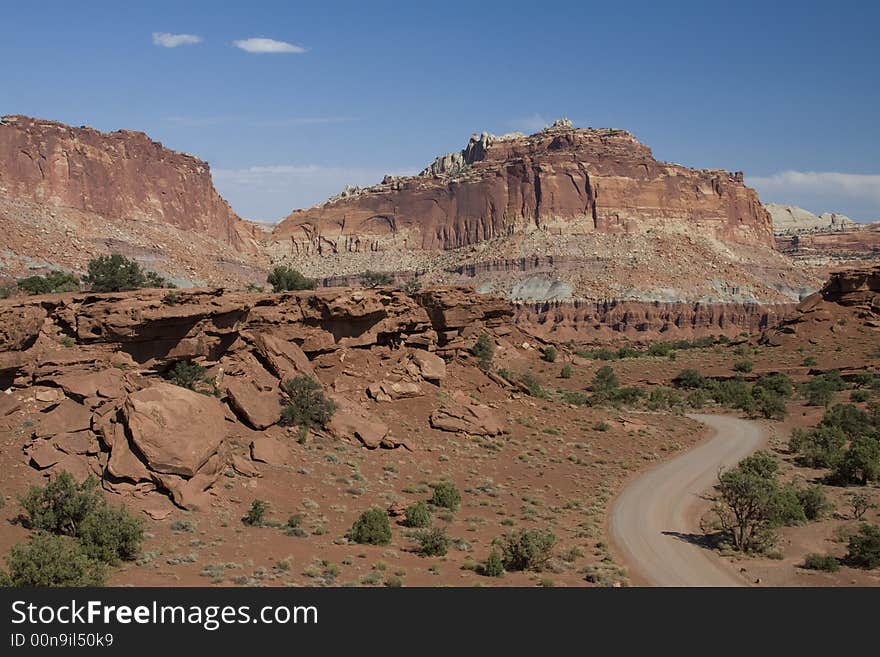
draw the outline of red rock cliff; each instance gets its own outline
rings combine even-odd
[[[718,170],[696,170],[655,160],[650,149],[623,130],[574,129],[567,123],[559,123],[534,135],[474,136],[464,151],[439,158],[417,177],[390,178],[368,189],[350,191],[319,206],[294,212],[279,224],[273,236],[279,251],[302,255],[404,249],[439,250],[465,246],[496,237],[539,229],[560,234],[609,233],[643,233],[653,229],[696,231],[728,242],[774,246],[771,220],[754,191],[742,184],[742,175]]]
[[[249,229],[214,189],[208,164],[195,157],[169,150],[140,132],[122,131],[103,133],[87,127],[76,128],[55,122],[19,116],[4,116],[0,124],[0,196],[86,211],[111,219],[139,219],[168,224],[181,229],[196,231],[237,247],[242,244],[241,235]]]

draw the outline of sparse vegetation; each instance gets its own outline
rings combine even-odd
[[[447,509],[451,511],[455,511],[459,508],[461,501],[461,496],[459,491],[453,482],[447,481],[443,481],[432,485],[433,493],[430,503],[438,507]]]
[[[178,361],[167,373],[167,379],[176,385],[195,391],[198,384],[206,381],[206,369],[200,365],[189,360]]]
[[[353,542],[361,544],[382,545],[388,544],[391,539],[391,529],[387,514],[380,508],[374,507],[363,512],[353,525],[348,536]]]
[[[360,278],[362,285],[369,288],[373,288],[391,285],[394,279],[388,274],[381,272],[368,270],[363,273]]]
[[[821,517],[829,508],[823,491],[812,489],[801,491],[790,484],[782,485],[778,480],[778,464],[768,452],[760,451],[742,460],[736,467],[722,472],[719,476],[714,512],[723,534],[733,548],[743,552],[767,552],[777,541],[776,529],[780,526],[798,524],[810,519],[806,511],[815,519]]]
[[[557,541],[555,536],[550,530],[531,530],[523,529],[518,532],[508,534],[501,540],[503,568],[509,571],[540,570],[550,558],[552,549]]]
[[[113,292],[128,291],[148,287],[165,287],[165,282],[156,272],[145,272],[138,263],[119,254],[113,254],[108,256],[100,256],[88,262],[88,272],[83,280],[94,292]]]
[[[45,486],[34,486],[19,500],[27,514],[26,525],[37,532],[26,542],[14,546],[7,559],[9,570],[7,578],[13,586],[102,586],[106,573],[105,565],[136,559],[144,536],[142,521],[121,508],[110,508],[98,490],[97,482],[91,475],[79,485],[68,472],[61,472]]]
[[[300,427],[303,435],[311,428],[325,425],[329,421],[336,409],[336,404],[330,399],[326,397],[321,386],[312,376],[302,375],[284,381],[282,388],[289,399],[282,410],[282,423]]]
[[[289,266],[277,265],[270,271],[266,281],[272,286],[273,292],[277,293],[287,291],[313,290],[317,286],[317,282],[304,276],[303,274]]]
[[[805,559],[803,566],[805,569],[829,572],[837,572],[840,568],[840,563],[838,559],[830,555],[822,555],[814,553],[809,553]]]
[[[102,563],[91,558],[87,555],[78,541],[70,537],[38,532],[25,541],[13,546],[6,558],[8,573],[0,573],[0,585],[19,587],[72,587],[103,586],[106,579],[106,567]]]
[[[866,523],[861,525],[860,530],[849,538],[848,551],[845,559],[848,564],[858,568],[874,569],[880,566],[880,527]]]
[[[560,377],[564,379],[570,379],[573,374],[573,368],[571,363],[566,363],[562,368],[560,373]]]
[[[242,519],[243,524],[254,527],[259,527],[264,525],[266,518],[266,514],[269,508],[268,502],[258,499],[254,499],[250,508]]]
[[[494,345],[489,335],[483,332],[479,337],[470,352],[477,358],[480,369],[488,372],[492,367],[492,363],[494,356]]]
[[[444,529],[435,527],[418,532],[415,537],[419,544],[420,552],[423,556],[445,556],[448,551],[450,541]]]
[[[74,292],[79,290],[79,279],[70,273],[54,270],[44,276],[36,275],[18,280],[17,285],[18,289],[30,295],[70,292]]]
[[[405,508],[405,518],[404,523],[407,527],[416,528],[421,528],[428,527],[431,523],[431,513],[427,504],[423,501],[419,501]]]
[[[552,363],[556,361],[557,355],[557,349],[553,346],[546,346],[543,351],[543,359],[547,362]]]
[[[504,563],[501,554],[496,549],[492,549],[480,570],[483,575],[490,577],[501,577],[504,573]]]

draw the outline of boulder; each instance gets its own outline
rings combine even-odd
[[[4,417],[13,413],[19,409],[21,405],[17,398],[16,398],[10,394],[0,393],[0,417]]]
[[[462,432],[475,435],[492,436],[498,435],[504,432],[504,425],[494,412],[488,407],[473,400],[460,391],[456,391],[450,400],[439,409],[433,412],[430,417],[431,426],[440,430],[452,432]]]
[[[368,393],[372,398],[378,401],[388,401],[423,396],[424,392],[418,383],[407,381],[385,381],[369,386]]]
[[[149,469],[157,473],[174,474],[186,477],[193,477],[217,451],[226,436],[227,430],[223,407],[217,399],[168,383],[160,382],[131,394],[125,400],[122,411],[133,444],[143,456]]]
[[[327,427],[334,436],[350,440],[357,439],[370,449],[374,449],[380,446],[393,447],[398,445],[388,437],[389,428],[385,424],[371,416],[369,412],[358,404],[339,395],[330,395],[337,407]]]
[[[97,455],[99,452],[99,446],[95,434],[90,430],[71,433],[67,433],[56,436],[52,442],[55,447],[68,454],[80,454]]]
[[[67,454],[50,469],[50,477],[56,476],[62,472],[67,472],[78,482],[82,482],[91,475],[97,474],[90,466],[90,461],[84,456],[72,454]]]
[[[251,427],[257,430],[263,430],[277,423],[281,417],[280,397],[275,386],[268,390],[261,386],[256,380],[246,377],[230,377],[224,377],[224,384],[230,405],[238,417]]]
[[[288,448],[280,441],[269,436],[259,436],[252,441],[250,447],[252,459],[272,465],[282,465],[287,461],[289,453]]]
[[[120,397],[124,394],[123,383],[123,371],[112,367],[99,371],[94,371],[75,373],[54,377],[48,380],[59,387],[70,397],[78,401],[83,401],[88,398],[100,397],[115,399]]]
[[[441,357],[427,351],[419,349],[412,349],[412,362],[416,365],[419,375],[426,380],[438,383],[446,377],[446,363]]]
[[[46,438],[62,433],[82,431],[90,428],[92,414],[89,409],[69,399],[66,399],[47,412],[42,414],[37,423],[34,432],[35,437]]]
[[[309,359],[298,345],[269,334],[257,333],[251,337],[259,354],[269,367],[270,371],[282,381],[300,375],[312,375],[314,371]]]
[[[64,458],[65,454],[47,442],[42,441],[30,450],[28,454],[30,462],[33,466],[39,469],[46,469],[56,464]]]

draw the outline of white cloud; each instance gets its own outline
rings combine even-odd
[[[306,49],[298,45],[268,38],[250,38],[246,39],[233,41],[234,46],[246,52],[259,54],[270,53],[291,53],[300,54],[306,52]]]
[[[796,205],[817,213],[828,211],[840,212],[849,215],[855,219],[873,219],[880,218],[880,174],[857,174],[837,172],[805,172],[790,170],[767,176],[747,177],[746,183],[757,189],[763,201]]]
[[[169,48],[173,48],[184,45],[193,45],[201,43],[204,40],[200,36],[188,34],[177,34],[161,32],[154,32],[152,35],[152,41],[154,45]]]
[[[346,185],[367,186],[380,182],[385,175],[410,175],[416,172],[416,168],[390,171],[373,168],[338,167],[309,164],[299,165],[254,166],[240,169],[213,169],[213,178],[217,189],[239,214],[248,218],[275,221],[285,216],[295,209],[307,207],[320,203],[343,190]]]
[[[553,122],[548,120],[539,114],[536,113],[531,116],[512,120],[508,123],[513,129],[530,133],[535,133],[540,131],[552,123]]]

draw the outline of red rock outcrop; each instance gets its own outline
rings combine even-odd
[[[418,176],[387,179],[375,187],[349,192],[320,206],[294,212],[275,228],[276,252],[302,255],[391,250],[443,250],[471,245],[500,236],[540,229],[559,234],[614,233],[643,233],[655,229],[694,231],[729,242],[773,246],[772,221],[754,191],[744,186],[742,174],[716,170],[697,170],[655,160],[650,149],[623,130],[574,129],[564,122],[533,135],[475,136],[462,152],[441,158]]]
[[[840,348],[841,354],[837,361],[856,356],[857,351],[856,344],[863,343],[876,352],[880,330],[880,265],[871,267],[834,272],[821,290],[803,300],[789,317],[764,332],[761,338],[763,343],[792,349],[809,342],[830,341],[839,344],[845,341],[853,343],[849,349]]]
[[[583,339],[587,336],[597,339],[608,339],[616,336],[645,341],[667,337],[682,338],[710,335],[734,336],[741,332],[756,332],[772,327],[795,310],[796,303],[759,304],[753,303],[704,303],[578,300],[570,302],[523,303],[515,306],[515,321],[520,328],[542,338],[554,340]]]
[[[134,219],[147,220],[212,237],[235,247],[244,247],[242,235],[254,233],[232,210],[212,186],[209,164],[195,157],[167,149],[143,133],[124,130],[111,133],[103,133],[87,127],[72,127],[60,123],[21,116],[3,116],[0,123],[0,196],[51,206],[76,209],[100,215],[108,219]]]

